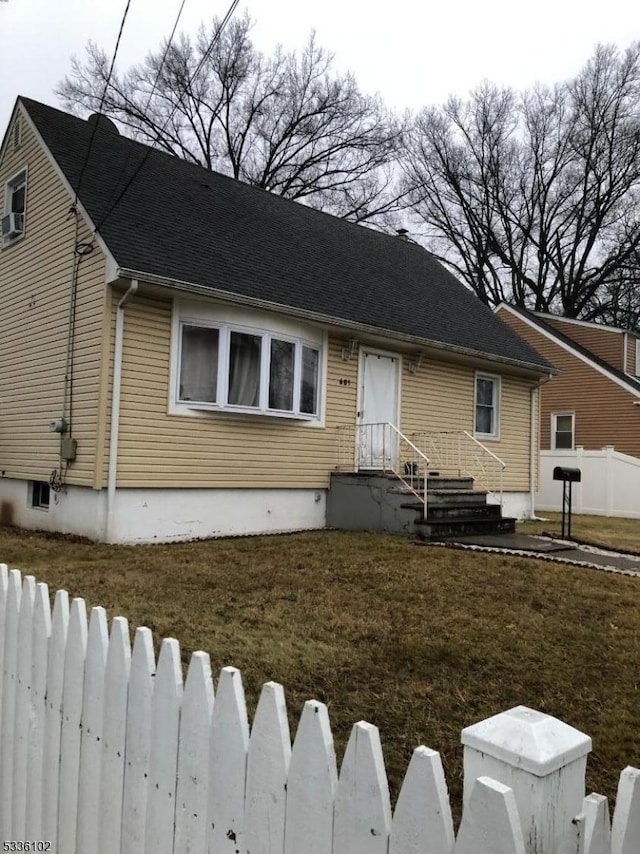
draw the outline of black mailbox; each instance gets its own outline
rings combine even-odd
[[[571,540],[572,504],[572,484],[581,482],[581,469],[562,466],[555,466],[553,472],[553,480],[562,482],[563,495],[562,504],[562,537],[565,538],[565,520],[568,519],[568,536]]]
[[[557,481],[570,482],[581,482],[581,470],[577,468],[566,467],[562,466],[555,466],[553,472],[553,479]]]

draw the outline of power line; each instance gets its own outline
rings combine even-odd
[[[197,66],[194,72],[188,80],[185,88],[190,87],[199,73],[201,69],[211,54],[215,46],[219,40],[224,29],[233,15],[236,9],[239,4],[240,0],[233,0],[220,25],[213,36],[211,41],[208,47]],[[94,233],[97,233],[128,191],[142,169],[151,153],[155,148],[155,143],[149,146],[141,162],[129,180],[112,205],[103,216],[99,223],[95,226]],[[159,134],[163,132],[173,117],[179,106],[182,105],[183,96],[179,94],[178,99],[179,103],[173,108],[164,123],[159,130]]]
[[[104,102],[114,68],[116,59],[129,9],[131,4],[131,0],[127,0],[126,6],[121,21],[118,35],[107,77],[97,113],[101,113]],[[77,203],[80,189],[98,127],[98,120],[93,125],[92,133],[78,182],[75,193],[74,205]]]
[[[143,110],[143,115],[147,112],[159,81],[163,68],[171,47],[186,1],[182,0],[170,35],[166,45],[164,53],[162,57],[150,92]],[[95,229],[96,233],[105,220],[111,210],[110,206],[117,190],[117,185],[124,174],[129,163],[131,152],[129,152],[121,169],[117,181],[105,207],[106,212]]]

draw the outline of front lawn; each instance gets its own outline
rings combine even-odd
[[[112,547],[0,528],[0,560],[48,582],[51,591],[61,587],[130,620],[130,626],[149,625],[157,638],[173,635],[180,640],[185,661],[195,648],[210,652],[213,670],[232,663],[242,670],[251,711],[263,682],[272,678],[285,684],[293,733],[304,700],[314,697],[328,703],[339,760],[352,724],[362,718],[379,725],[392,789],[396,794],[414,746],[423,743],[441,752],[454,801],[460,802],[462,779],[461,728],[520,703],[560,717],[593,737],[594,749],[588,765],[588,788],[613,797],[620,771],[628,764],[640,765],[638,664],[640,660],[640,580],[522,558],[418,546],[398,537],[325,531],[296,535],[233,539],[164,546]]]

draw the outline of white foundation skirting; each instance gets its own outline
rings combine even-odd
[[[51,492],[49,510],[32,507],[30,482],[21,480],[0,479],[0,522],[28,529],[81,535],[97,541],[120,543],[144,543],[189,540],[200,538],[282,532],[324,528],[326,516],[326,489],[121,489],[116,491],[115,502],[107,536],[107,490],[97,491],[83,487],[69,487],[57,494]]]

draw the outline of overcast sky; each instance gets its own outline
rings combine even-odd
[[[302,46],[312,28],[317,31],[318,43],[335,53],[336,68],[353,70],[363,91],[380,93],[391,107],[416,110],[425,105],[441,102],[451,93],[463,96],[484,78],[523,89],[537,81],[550,82],[572,76],[587,60],[597,42],[613,42],[624,48],[640,37],[640,19],[629,0],[609,0],[605,3],[588,0],[536,0],[528,4],[504,0],[465,0],[436,4],[420,0],[386,3],[374,0],[251,0],[245,6],[256,21],[254,41],[266,52],[279,42],[289,49]],[[126,0],[9,0],[0,3],[0,128],[3,132],[18,93],[58,107],[53,88],[69,69],[70,56],[82,56],[87,39],[93,39],[111,55]],[[117,63],[122,70],[138,60],[170,33],[181,0],[132,0]],[[201,21],[225,14],[230,0],[186,0],[180,29],[193,33]]]

